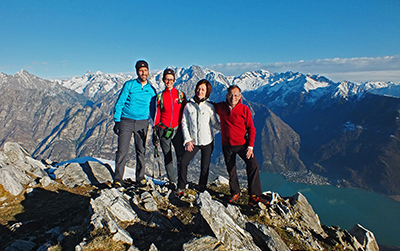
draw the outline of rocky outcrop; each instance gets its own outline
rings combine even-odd
[[[246,204],[230,205],[223,199],[224,195],[210,188],[226,185],[226,179],[220,176],[207,191],[201,193],[190,188],[182,197],[176,196],[168,187],[155,184],[150,178],[144,187],[130,186],[126,188],[112,188],[105,185],[110,179],[109,166],[96,162],[88,162],[84,164],[72,163],[59,166],[55,172],[57,182],[49,177],[50,167],[31,158],[25,150],[15,143],[7,143],[0,155],[1,172],[8,173],[9,178],[0,180],[4,189],[15,195],[27,191],[25,188],[41,186],[35,180],[41,180],[41,185],[53,182],[68,187],[73,186],[104,185],[101,189],[97,189],[90,199],[90,228],[83,231],[71,226],[69,231],[80,232],[81,241],[76,243],[75,250],[82,250],[88,243],[91,229],[106,229],[112,236],[113,241],[124,243],[131,250],[291,250],[296,249],[323,250],[328,246],[335,250],[340,249],[374,251],[379,249],[373,233],[359,225],[348,231],[335,227],[321,226],[319,219],[305,197],[300,192],[286,199],[273,192],[265,192],[263,196],[269,199],[270,205],[260,204],[254,208]],[[13,250],[23,246],[25,250],[31,250],[35,247],[46,248],[57,244],[50,241],[43,243],[36,243],[37,239],[33,235],[31,238],[14,240],[5,250]],[[67,234],[60,229],[54,228],[48,231],[57,235],[57,239],[60,244]],[[12,225],[17,228],[26,223]],[[94,177],[89,178],[88,173]]]
[[[217,239],[222,243],[230,250],[262,250],[256,246],[252,239],[251,234],[244,229],[244,227],[239,225],[243,217],[239,210],[230,204],[227,208],[221,203],[212,199],[209,193],[206,191],[198,195],[197,202],[200,212],[202,216],[212,230]]]
[[[48,177],[45,171],[46,166],[40,162],[30,157],[26,150],[22,148],[19,144],[9,142],[4,145],[4,151],[0,153],[0,183],[4,189],[13,195],[17,195],[23,192],[25,187],[33,186],[37,184],[34,178],[44,179]]]

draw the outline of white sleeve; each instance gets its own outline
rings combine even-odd
[[[190,125],[190,121],[188,117],[189,115],[187,109],[188,104],[187,103],[184,109],[181,123],[182,127],[183,140],[183,145],[186,145],[187,142],[193,141],[193,139],[191,137],[189,129]]]

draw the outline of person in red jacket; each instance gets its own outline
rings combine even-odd
[[[253,151],[256,131],[253,123],[251,111],[250,111],[249,107],[241,103],[241,90],[237,85],[232,85],[227,89],[226,101],[214,104],[216,113],[218,114],[220,118],[222,142],[222,148],[227,170],[229,174],[229,181],[231,196],[229,200],[230,203],[236,203],[239,201],[240,193],[240,187],[237,174],[236,155],[238,155],[245,161],[248,181],[249,205],[254,205],[259,202],[266,203],[261,196],[262,191],[259,173],[259,166]]]
[[[178,164],[178,167],[184,151],[183,140],[181,125],[182,116],[184,107],[187,101],[184,93],[174,87],[175,79],[175,72],[171,69],[166,69],[163,73],[163,81],[165,85],[165,89],[157,95],[157,107],[154,130],[159,138],[161,147],[164,155],[164,161],[167,174],[170,183],[175,185],[177,182],[177,173],[176,168],[173,167],[173,161],[171,143],[174,147]]]

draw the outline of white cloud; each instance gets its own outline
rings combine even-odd
[[[387,56],[383,57],[372,57],[350,58],[344,58],[322,59],[307,61],[302,60],[294,62],[282,62],[262,64],[263,63],[234,63],[211,65],[206,67],[221,72],[226,75],[237,76],[248,71],[253,71],[261,69],[279,73],[288,71],[299,72],[307,74],[319,74],[325,76],[330,79],[337,82],[344,80],[355,82],[380,81],[385,81],[400,82],[400,56]]]

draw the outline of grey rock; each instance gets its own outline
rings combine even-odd
[[[113,235],[113,240],[117,242],[122,242],[122,243],[131,245],[133,244],[133,240],[129,233],[121,227],[117,226],[118,231]]]
[[[37,177],[41,178],[47,175],[44,171],[45,167],[41,162],[34,159],[31,156],[28,152],[17,143],[13,142],[8,142],[4,144],[4,152],[7,158],[7,161],[17,168],[23,171],[33,174]]]
[[[129,233],[126,230],[119,226],[118,222],[136,222],[140,220],[134,210],[132,209],[128,200],[124,194],[120,191],[114,188],[111,189],[106,189],[102,190],[100,196],[90,201],[91,206],[93,213],[91,217],[91,224],[96,228],[103,228],[105,222],[113,235],[113,240],[122,242],[131,245],[133,242],[133,240]]]
[[[56,179],[61,179],[61,182],[65,185],[69,187],[72,187],[91,184],[89,179],[85,172],[83,170],[79,163],[71,163],[59,168],[53,173],[56,175]]]
[[[216,186],[221,187],[219,186],[224,186],[229,185],[229,179],[226,178],[222,176],[218,176],[213,182]]]
[[[0,168],[0,183],[6,191],[15,196],[18,195],[24,191],[24,187],[20,182],[17,177],[12,171],[7,168]]]
[[[262,224],[250,222],[246,224],[246,230],[248,230],[252,235],[255,242],[262,250],[281,251],[288,251],[290,250],[273,228],[266,226]]]
[[[22,240],[15,240],[10,246],[6,247],[4,251],[32,251],[36,244],[34,242]]]
[[[158,249],[154,243],[153,242],[150,246],[149,251],[158,251]]]
[[[147,220],[147,222],[148,226],[153,227],[155,227],[163,229],[173,229],[174,227],[174,225],[172,225],[171,221],[167,219],[158,212],[154,211],[155,212],[152,212]]]
[[[50,242],[48,242],[40,246],[37,250],[38,251],[46,251],[50,250],[52,246]]]
[[[140,251],[137,247],[133,246],[130,246],[128,250],[126,251]]]
[[[364,251],[379,251],[379,247],[377,242],[373,233],[365,228],[359,224],[357,224],[353,226],[353,228],[348,232],[353,235],[361,245]]]
[[[218,250],[218,248],[216,248],[220,245],[220,241],[217,238],[209,236],[204,236],[200,238],[194,238],[192,239],[188,242],[184,244],[182,250],[185,251],[197,251],[214,250]],[[225,249],[220,249],[223,250]]]
[[[316,233],[319,234],[323,234],[324,232],[323,227],[322,229],[321,224],[318,216],[314,211],[312,207],[308,202],[305,196],[300,193],[298,193],[288,199],[293,206],[294,217],[299,219],[299,222],[302,227],[310,229]]]
[[[4,151],[8,158],[11,163],[25,163],[26,158],[25,157],[30,155],[28,152],[17,143],[13,142],[6,142],[4,145]]]
[[[53,184],[57,183],[53,181],[49,176],[46,176],[41,179],[40,180],[40,184],[44,187],[46,187],[52,184]]]
[[[112,182],[112,168],[108,165],[93,161],[88,161],[84,163],[73,162],[61,166],[57,168],[54,172],[56,179],[61,179],[61,182],[67,186],[71,187],[91,184],[96,185],[108,182]]]
[[[254,243],[251,235],[247,231],[240,227],[236,221],[229,212],[220,202],[212,200],[211,196],[206,190],[205,192],[198,194],[197,203],[201,214],[210,227],[213,232],[218,240],[222,242],[226,247],[232,250],[260,250]]]
[[[6,191],[10,192],[12,195],[16,195],[20,194],[23,190],[23,186],[32,186],[36,185],[34,177],[42,178],[47,177],[47,173],[43,170],[46,168],[41,162],[34,159],[28,154],[26,150],[22,148],[19,144],[11,142],[6,142],[4,145],[4,152],[0,152],[0,159],[1,171],[3,174],[1,179],[0,177],[0,184],[2,184]]]
[[[150,192],[144,192],[143,194],[142,192],[141,199],[142,201],[146,210],[149,211],[157,211],[158,209],[157,204],[155,200]]]
[[[94,174],[92,175],[88,175],[90,180],[91,180],[91,183],[95,185],[113,181],[112,174],[113,173],[112,168],[108,165],[93,161],[89,161],[84,164],[84,170],[86,174]]]

